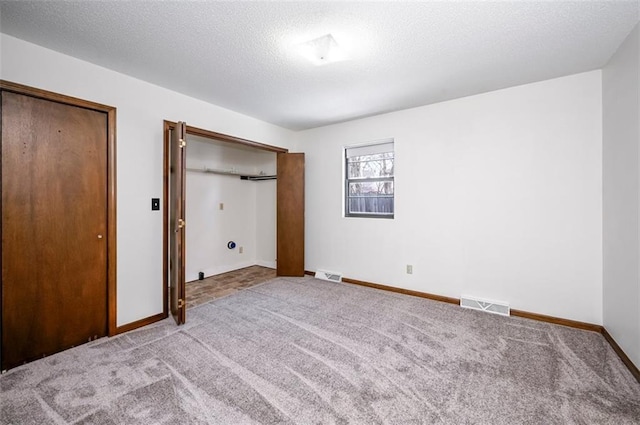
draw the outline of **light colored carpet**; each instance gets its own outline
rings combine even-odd
[[[308,278],[274,280],[188,310],[187,324],[177,328],[171,319],[113,338],[105,338],[14,369],[0,377],[0,423],[9,424],[310,424],[640,424],[640,387],[600,334],[522,319],[501,317],[423,299],[351,285],[331,283]]]

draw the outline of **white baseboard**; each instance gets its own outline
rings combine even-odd
[[[276,263],[275,261],[271,261],[257,260],[255,264],[256,265],[269,268],[275,269],[276,267]]]

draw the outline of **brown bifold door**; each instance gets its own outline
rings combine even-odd
[[[185,323],[186,315],[185,294],[185,218],[185,180],[186,136],[186,123],[178,122],[171,132],[169,152],[170,156],[170,173],[169,196],[170,207],[169,232],[169,289],[170,295],[169,300],[171,314],[178,325]]]
[[[108,113],[2,90],[1,130],[2,242],[2,369],[6,369],[107,335],[107,190]]]
[[[304,195],[304,153],[277,153],[277,272],[277,276],[304,276],[304,206],[305,202]]]

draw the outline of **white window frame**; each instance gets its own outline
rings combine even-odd
[[[344,192],[343,201],[343,211],[344,217],[351,218],[371,218],[394,219],[395,213],[395,147],[394,138],[375,141],[362,144],[345,146],[343,150],[343,188]],[[393,212],[389,213],[373,213],[369,212],[365,213],[349,212],[349,206],[350,194],[349,187],[350,183],[357,182],[379,182],[382,181],[390,181],[393,185]],[[349,178],[349,158],[384,152],[393,152],[394,170],[394,175],[390,176],[365,178]]]

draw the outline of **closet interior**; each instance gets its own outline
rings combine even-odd
[[[276,269],[276,153],[238,144],[234,144],[189,134],[186,155],[186,191],[185,280],[188,286],[196,281],[256,265]]]

